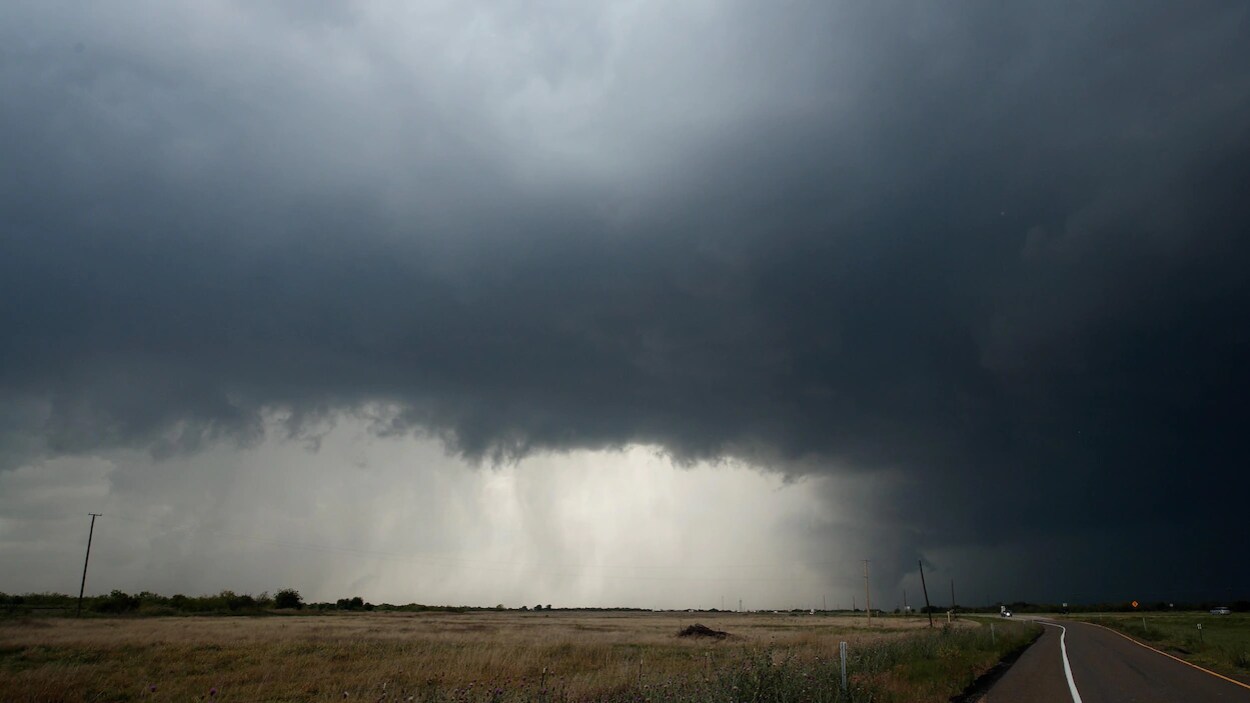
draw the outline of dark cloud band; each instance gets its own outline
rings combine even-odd
[[[1059,10],[963,9],[939,16],[922,3],[879,3],[871,10],[832,6],[725,10],[713,17],[658,17],[630,42],[583,15],[573,21],[601,27],[597,45],[541,34],[551,50],[509,71],[451,60],[418,70],[401,56],[334,54],[342,61],[263,68],[158,42],[126,47],[113,33],[67,35],[37,11],[10,25],[0,75],[0,150],[9,156],[0,205],[0,389],[7,400],[0,439],[14,456],[140,446],[180,452],[223,439],[259,441],[265,408],[284,408],[300,423],[385,404],[380,430],[436,432],[470,458],[655,442],[682,459],[736,456],[791,472],[896,470],[916,490],[882,499],[881,517],[931,546],[1125,525],[1172,526],[1180,542],[1231,530],[1248,481],[1238,468],[1250,294],[1246,289],[1250,100],[1247,12],[1239,3],[1209,3],[1177,15],[1164,4],[1112,3]],[[362,21],[333,13],[298,26],[278,17],[270,55],[289,60],[292,41],[322,42],[324,24]],[[709,48],[672,34],[687,24],[705,30]],[[370,61],[356,81],[333,80],[352,61]],[[1195,481],[1222,488],[1189,501]],[[514,39],[540,31],[516,17]],[[1245,566],[1228,566],[1219,577],[1246,576]]]

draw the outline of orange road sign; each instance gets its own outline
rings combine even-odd
[[[1138,601],[1134,600],[1131,603],[1131,604],[1133,608],[1137,608],[1139,605]]]

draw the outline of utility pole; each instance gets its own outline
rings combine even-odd
[[[905,587],[903,590],[903,600],[904,614],[907,614],[909,612],[908,608],[909,608],[907,600],[907,595]]]
[[[923,563],[921,559],[918,562],[926,606],[925,608],[928,613],[929,619],[929,624],[932,629],[933,626],[932,612],[927,592],[923,570]]]
[[[870,628],[871,625],[872,615],[869,578],[869,560],[863,560],[864,565],[865,579],[866,603],[867,623]]]
[[[953,614],[957,606],[956,605],[955,593],[954,586],[954,582],[952,578],[950,582],[951,596],[951,610]]]
[[[85,586],[85,582],[94,527],[95,518],[101,514],[91,513],[91,522],[89,530],[89,536],[81,584],[80,585],[80,592],[77,605],[76,616],[80,616]]]
[[[822,595],[822,611],[827,611],[827,597],[824,595]]]

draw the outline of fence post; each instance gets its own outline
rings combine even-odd
[[[839,646],[841,665],[841,686],[843,693],[846,693],[848,689],[847,676],[847,643],[843,640]]]

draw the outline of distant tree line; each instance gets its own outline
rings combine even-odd
[[[334,602],[305,603],[299,591],[284,587],[272,594],[265,592],[255,595],[225,590],[213,595],[188,596],[181,594],[166,596],[147,591],[131,594],[116,589],[107,595],[87,596],[83,601],[84,614],[135,615],[179,615],[184,614],[257,615],[280,611],[284,612],[297,611],[320,613],[335,611],[422,612],[430,611],[458,613],[489,610],[510,610],[501,604],[493,607],[455,606],[442,606],[411,603],[403,605],[369,603],[359,596],[339,599]],[[77,610],[77,596],[55,593],[6,594],[0,591],[0,614],[15,615],[30,613],[53,614],[72,614]],[[637,608],[578,608],[585,610],[639,611]],[[534,605],[532,610],[552,611],[553,605]],[[530,606],[522,606],[514,610],[531,611]]]
[[[166,596],[147,591],[131,594],[116,589],[107,595],[91,596],[83,598],[83,610],[88,613],[161,615],[174,614],[254,614],[271,610],[304,608],[304,604],[299,592],[293,589],[282,589],[271,595],[265,591],[256,596],[225,590],[213,595],[189,596],[181,594]],[[8,612],[77,610],[78,597],[57,593],[38,593],[15,595],[0,593],[0,608]]]
[[[181,594],[166,596],[147,591],[131,594],[116,589],[107,595],[87,596],[83,602],[83,612],[91,614],[169,615],[192,614],[258,615],[273,612],[301,611],[319,613],[338,611],[421,612],[433,611],[458,613],[489,610],[548,611],[556,610],[551,604],[508,608],[501,604],[492,607],[409,604],[369,603],[359,596],[328,602],[306,603],[298,590],[283,588],[273,593],[265,592],[255,595],[225,590],[213,595],[188,596]],[[1109,602],[1089,604],[1068,604],[1069,613],[1115,612],[1207,611],[1217,606],[1228,606],[1235,612],[1250,612],[1250,601],[1242,599],[1230,601],[1170,602],[1161,601],[1141,602],[1135,607],[1129,602]],[[76,611],[78,597],[59,593],[6,594],[0,591],[0,614],[12,615],[27,613],[55,614]],[[1064,611],[1062,603],[1002,602],[1015,613],[1051,613]],[[1000,603],[989,606],[955,606],[959,612],[998,614]],[[563,611],[594,611],[639,612],[649,609],[620,607],[616,608],[559,608]],[[810,613],[807,608],[776,611],[798,615]],[[935,613],[945,613],[949,605],[934,605],[928,609]],[[829,610],[818,613],[843,613],[852,611]],[[914,614],[924,614],[925,608],[916,608]],[[714,608],[692,612],[719,612]],[[877,615],[885,612],[874,608]]]

